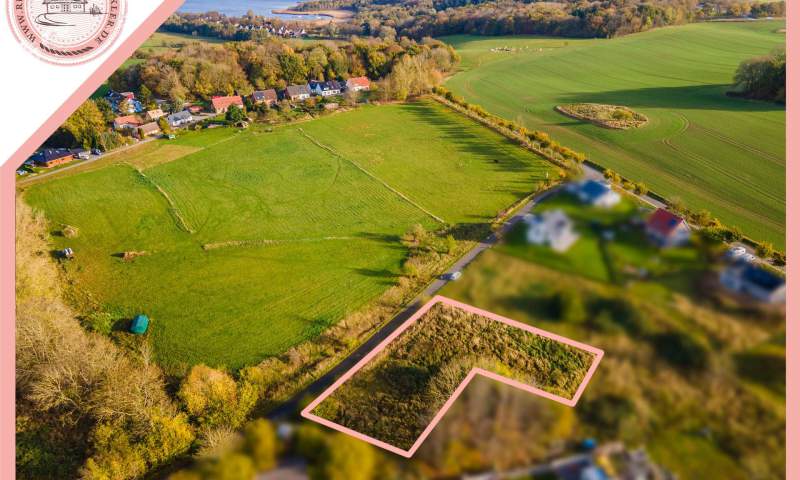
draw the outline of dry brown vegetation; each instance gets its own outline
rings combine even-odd
[[[188,449],[195,436],[187,419],[167,395],[160,369],[150,362],[148,349],[131,354],[120,349],[105,336],[84,331],[73,312],[62,300],[58,273],[50,258],[50,251],[46,240],[47,224],[44,217],[21,202],[17,202],[16,273],[16,361],[18,473],[23,477],[67,478],[79,475],[84,478],[132,478],[171,459]]]
[[[315,409],[315,414],[390,444],[406,449],[412,445],[473,367],[480,367],[537,387],[567,399],[572,397],[593,360],[592,353],[451,306],[437,304],[411,326],[368,365],[358,372]]]

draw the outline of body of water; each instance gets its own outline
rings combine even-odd
[[[272,14],[272,9],[286,9],[302,2],[289,0],[186,0],[184,4],[179,8],[178,12],[197,13],[202,13],[210,11],[216,11],[224,14],[228,16],[241,16],[246,14],[251,9],[255,14],[264,16],[295,20],[301,19],[312,20],[317,16],[306,16],[280,15]]]

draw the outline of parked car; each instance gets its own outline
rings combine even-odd
[[[87,151],[83,151],[76,153],[74,156],[75,158],[83,160],[88,160],[90,157],[90,153]]]
[[[100,149],[94,148],[96,149],[92,149],[91,152],[93,155],[100,156],[102,155],[102,151]]]
[[[740,258],[747,254],[746,249],[742,246],[731,246],[725,254],[730,258],[735,259]]]
[[[462,277],[462,271],[454,271],[456,272],[449,273],[445,275],[445,280],[451,281],[455,281]]]

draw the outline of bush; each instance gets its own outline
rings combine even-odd
[[[557,294],[557,301],[560,320],[570,323],[580,323],[588,318],[583,300],[579,292],[574,289],[565,289]]]
[[[336,433],[327,439],[317,461],[309,467],[309,475],[312,480],[371,480],[376,462],[374,450],[366,443],[341,433]]]
[[[186,411],[203,426],[207,427],[228,426],[235,427],[239,425],[243,418],[240,411],[238,394],[236,382],[226,373],[201,364],[193,367],[183,382],[178,392],[178,397],[184,404]]]
[[[708,347],[704,342],[687,332],[673,331],[654,335],[651,340],[658,354],[666,361],[678,367],[693,370],[703,370],[707,368],[709,363],[709,354]]]
[[[633,115],[631,112],[621,109],[617,109],[613,111],[612,116],[615,120],[631,120],[633,119]]]
[[[258,419],[247,424],[244,430],[245,442],[245,451],[253,460],[255,467],[258,471],[265,471],[274,468],[276,464],[277,446],[277,441],[275,431],[271,423],[265,419]]]
[[[766,242],[758,242],[756,245],[756,253],[760,258],[768,259],[772,257],[775,253],[775,249],[772,243]]]

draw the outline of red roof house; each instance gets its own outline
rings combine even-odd
[[[244,108],[244,105],[241,96],[220,96],[212,98],[212,106],[216,114],[225,113],[232,104],[240,108]]]
[[[127,115],[115,118],[113,122],[113,126],[115,130],[126,129],[133,129],[137,128],[143,124],[143,123],[140,117],[136,115]]]
[[[680,245],[685,243],[689,240],[690,231],[689,226],[683,218],[662,208],[658,208],[648,219],[645,225],[645,230],[648,236],[658,245],[662,247],[667,247]]]
[[[354,91],[368,90],[370,87],[370,80],[365,76],[349,78],[346,82],[346,89]]]

